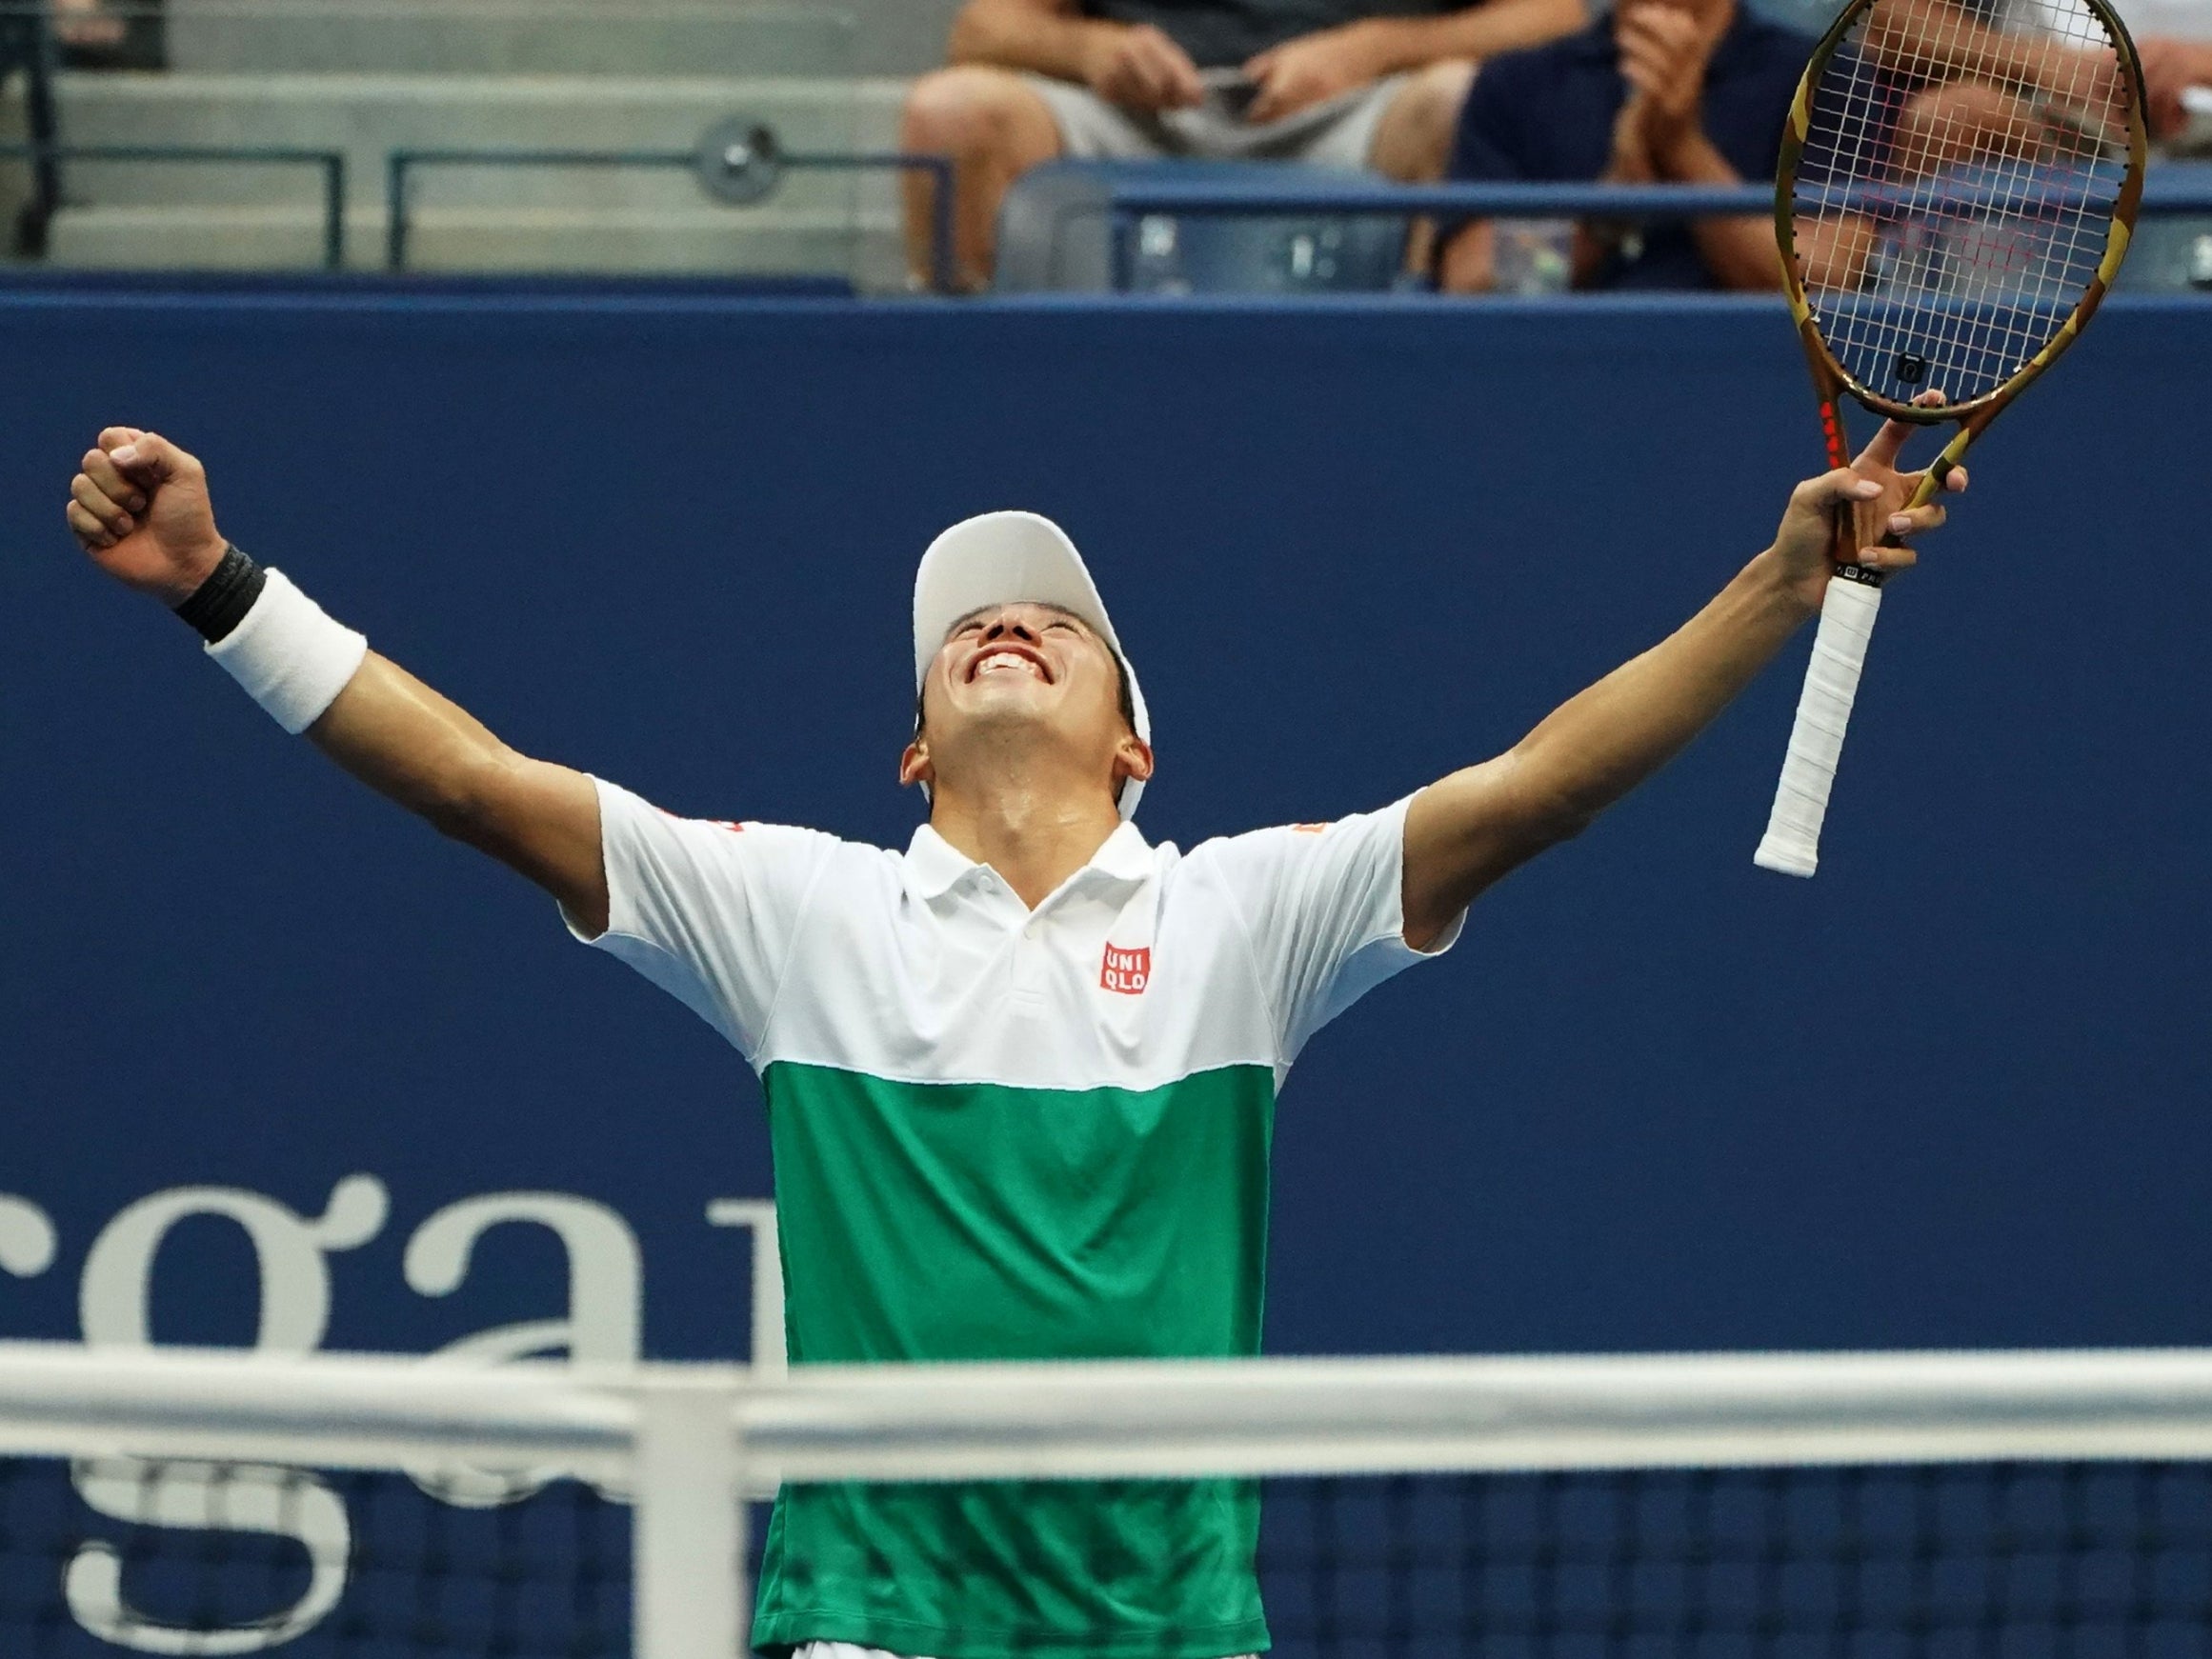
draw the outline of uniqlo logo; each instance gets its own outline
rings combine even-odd
[[[1109,944],[1104,949],[1100,985],[1106,990],[1132,995],[1143,993],[1148,984],[1151,967],[1151,951],[1149,947],[1126,949]]]

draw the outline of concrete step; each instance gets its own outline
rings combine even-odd
[[[354,269],[378,269],[384,261],[387,155],[393,148],[690,151],[707,128],[739,110],[770,122],[791,150],[892,150],[906,83],[894,77],[171,73],[66,75],[60,88],[66,139],[85,144],[270,147],[341,150],[348,158],[348,255]],[[744,209],[710,201],[685,168],[554,169],[476,166],[420,169],[411,181],[412,269],[442,270],[837,272],[874,290],[904,283],[896,234],[897,180],[894,174],[792,170],[770,201]],[[51,232],[54,263],[106,268],[277,269],[320,263],[323,175],[312,166],[71,162],[65,166],[66,205]],[[18,114],[13,88],[0,91],[0,130]]]
[[[171,68],[191,72],[326,72],[842,74],[911,76],[940,65],[957,0],[787,0],[782,4],[711,6],[697,0],[169,0],[162,11]],[[131,10],[130,0],[108,0],[111,12]]]
[[[572,149],[575,150],[691,150],[705,129],[740,110],[766,120],[790,150],[893,149],[905,85],[895,80],[730,80],[530,75],[63,75],[60,90],[64,136],[74,144],[230,144],[346,150],[353,201],[383,200],[386,158],[393,149]],[[70,166],[71,191],[103,204],[158,204],[184,199],[245,207],[267,196],[272,173],[264,166],[81,163]],[[449,199],[484,199],[491,204],[553,204],[567,198],[588,207],[678,187],[645,172],[536,172],[453,170],[437,185]],[[819,190],[824,179],[794,174],[791,190]]]
[[[691,150],[707,128],[740,110],[769,122],[789,150],[834,151],[894,149],[904,83],[890,79],[237,75],[68,74],[59,89],[66,138],[83,144],[254,146],[344,150],[349,159],[349,199],[358,207],[383,204],[387,155],[395,148],[449,148]],[[445,167],[419,175],[424,205],[676,210],[701,200],[688,174],[667,170]],[[68,167],[70,199],[99,206],[204,204],[240,207],[298,200],[320,187],[312,170],[218,164],[77,162]],[[888,205],[896,188],[889,176],[793,172],[777,197],[778,206],[830,208],[855,201]]]
[[[423,271],[844,274],[872,289],[898,284],[895,220],[807,210],[701,209],[680,212],[426,209],[411,218],[410,270]],[[276,270],[315,268],[323,262],[322,220],[316,212],[288,207],[171,208],[134,206],[68,209],[53,223],[50,265],[85,269]],[[355,210],[347,215],[348,263],[352,269],[378,270],[384,260],[386,225],[381,213]]]
[[[168,9],[165,24],[170,66],[184,72],[708,75],[847,75],[857,72],[859,25],[850,12],[833,7],[707,6],[642,3],[579,4],[570,0],[321,0],[312,5],[181,0]]]

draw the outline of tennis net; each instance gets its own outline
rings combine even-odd
[[[1258,1569],[1276,1652],[1343,1659],[1441,1653],[1509,1659],[2143,1659],[2212,1654],[2212,1354],[2198,1351],[1206,1362],[797,1369],[785,1376],[723,1368],[468,1369],[402,1359],[131,1352],[0,1344],[0,1654],[287,1652],[724,1659],[740,1649],[761,1500],[779,1483],[1255,1480],[1263,1493]]]

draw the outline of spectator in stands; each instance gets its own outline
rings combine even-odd
[[[1773,178],[1788,107],[1817,41],[1811,35],[1756,17],[1733,0],[1623,0],[1580,33],[1487,64],[1461,111],[1449,171],[1453,180],[1724,185]],[[1648,229],[1582,223],[1574,231],[1569,266],[1576,288],[1761,290],[1780,286],[1772,222],[1763,215],[1652,224]],[[1438,260],[1439,287],[1458,293],[1495,288],[1495,226],[1479,221],[1450,228]],[[1824,252],[1808,249],[1810,263],[1825,270]]]
[[[1991,7],[1971,0],[1880,0],[1866,34],[1867,50],[1887,74],[1916,90],[1900,127],[1900,174],[1911,176],[1960,164],[1987,150],[2012,148],[2033,137],[2039,123],[2022,88],[2050,95],[2068,105],[2095,107],[2112,92],[2098,82],[2110,69],[2109,53],[2087,56],[2065,44],[2005,33],[1989,20]],[[2145,87],[2145,123],[2153,142],[2175,139],[2189,126],[2182,95],[2190,87],[2212,87],[2212,41],[2146,33],[2136,38]],[[1970,72],[1996,62],[2018,68],[2003,86]]]
[[[1558,36],[1584,21],[1581,0],[969,0],[953,26],[949,68],[920,79],[908,98],[901,139],[907,150],[950,154],[956,164],[957,258],[964,281],[988,282],[997,208],[1008,184],[1024,170],[1056,158],[1140,159],[1165,157],[1284,160],[1375,170],[1401,181],[1432,181],[1440,176],[1455,119],[1478,60]],[[914,270],[927,270],[933,182],[916,176],[906,184],[908,249]]]
[[[2212,89],[2212,40],[2195,40],[2152,35],[2137,41],[2146,90],[2145,118],[2153,141],[2177,139],[2189,125],[2189,115],[2182,104],[2182,92],[2192,88]]]
[[[119,51],[125,43],[127,31],[125,17],[105,8],[98,0],[50,0],[54,32],[65,50],[74,56],[79,53],[96,54]]]

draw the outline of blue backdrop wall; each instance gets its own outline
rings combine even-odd
[[[424,1349],[565,1310],[558,1229],[493,1226],[466,1264],[434,1259],[494,1212],[560,1220],[582,1300],[618,1326],[631,1236],[648,1351],[680,1357],[746,1352],[747,1242],[706,1206],[768,1192],[765,1140],[750,1076],[702,1023],[564,935],[538,895],[360,791],[251,708],[174,623],[86,570],[61,530],[73,460],[104,422],[157,425],[207,459],[224,529],[523,748],[606,773],[683,812],[788,820],[902,845],[919,810],[892,775],[908,719],[907,598],[914,559],[945,522],[1005,504],[1056,515],[1090,552],[1155,704],[1162,769],[1143,827],[1176,841],[1373,806],[1508,744],[1557,701],[1676,624],[1758,548],[1819,446],[1788,323],[1769,303],[1144,308],[110,294],[0,300],[0,523],[12,626],[0,664],[7,1132],[0,1166],[0,1334],[110,1337]],[[2212,310],[2121,303],[1975,457],[1976,492],[1887,607],[1818,880],[1797,885],[1750,866],[1803,657],[1801,645],[1659,782],[1482,902],[1458,952],[1380,990],[1313,1045],[1281,1107],[1268,1338],[1281,1351],[2212,1342],[2206,705],[2202,493]]]

